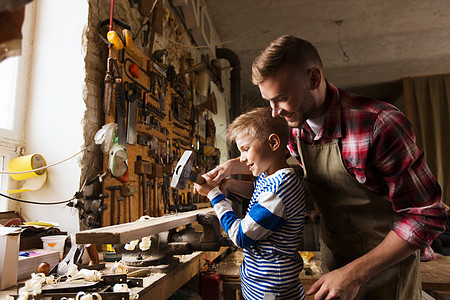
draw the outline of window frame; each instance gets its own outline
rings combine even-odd
[[[17,74],[15,90],[14,118],[11,130],[0,128],[0,154],[3,158],[3,165],[2,171],[7,171],[7,167],[10,160],[21,155],[24,147],[24,125],[26,117],[29,81],[31,69],[32,52],[35,12],[35,4],[32,2],[25,6],[25,18],[22,27],[22,53],[19,57],[17,65]],[[0,174],[1,192],[6,194],[6,190],[15,189],[17,184],[11,180],[9,175]],[[0,211],[11,211],[17,208],[16,203],[1,197],[0,202]]]

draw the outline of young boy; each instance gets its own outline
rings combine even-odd
[[[285,150],[287,145],[289,130],[286,121],[280,117],[272,118],[270,108],[258,108],[238,117],[229,127],[227,133],[228,140],[235,141],[241,154],[239,159],[247,165],[249,171],[257,178],[255,182],[247,182],[230,179],[223,180],[219,188],[207,174],[203,175],[206,181],[203,185],[195,184],[194,191],[209,198],[223,227],[235,245],[244,249],[244,258],[240,272],[242,287],[242,292],[245,299],[305,299],[303,288],[299,278],[299,274],[303,267],[303,262],[297,251],[297,247],[303,235],[305,206],[303,183],[286,161]],[[251,199],[244,219],[239,219],[226,200],[221,190],[229,190]]]

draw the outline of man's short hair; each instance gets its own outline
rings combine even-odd
[[[253,84],[257,85],[261,83],[266,79],[279,71],[294,72],[302,72],[306,73],[312,66],[323,68],[322,61],[316,48],[309,42],[299,37],[288,35],[283,35],[270,43],[268,47],[260,52],[253,62],[252,69],[252,80]]]
[[[234,142],[239,136],[248,134],[256,138],[262,143],[267,140],[272,133],[276,134],[280,137],[281,145],[282,147],[286,147],[289,139],[289,128],[286,120],[280,116],[272,117],[272,112],[270,107],[261,107],[252,110],[237,117],[229,126],[227,130],[227,137],[229,141]]]

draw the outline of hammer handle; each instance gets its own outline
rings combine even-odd
[[[196,172],[192,171],[191,172],[190,181],[195,183],[200,184],[200,185],[205,183],[205,179],[201,176],[199,176]]]

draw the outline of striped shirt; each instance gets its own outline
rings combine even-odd
[[[254,183],[254,191],[244,219],[239,219],[225,199],[224,194],[211,191],[208,195],[222,226],[236,246],[244,249],[244,258],[240,272],[244,299],[263,299],[265,294],[275,294],[277,299],[304,299],[305,295],[299,278],[299,274],[303,267],[303,263],[297,249],[303,234],[305,210],[305,197],[302,182],[292,168],[281,169],[269,176],[265,173],[261,174]]]
[[[348,93],[338,89],[331,84],[327,82],[327,99],[330,107],[327,113],[322,128],[315,136],[306,121],[301,128],[292,128],[288,148],[292,156],[296,158],[301,164],[297,147],[297,137],[300,132],[300,137],[305,143],[316,145],[328,143],[333,139],[339,139],[342,160],[347,170],[360,183],[375,193],[392,202],[393,210],[401,214],[401,219],[393,225],[393,231],[402,238],[422,250],[422,259],[426,260],[436,257],[429,245],[445,227],[447,216],[445,209],[441,201],[441,190],[439,185],[423,158],[423,153],[417,146],[411,124],[399,110],[390,104],[369,98]]]

